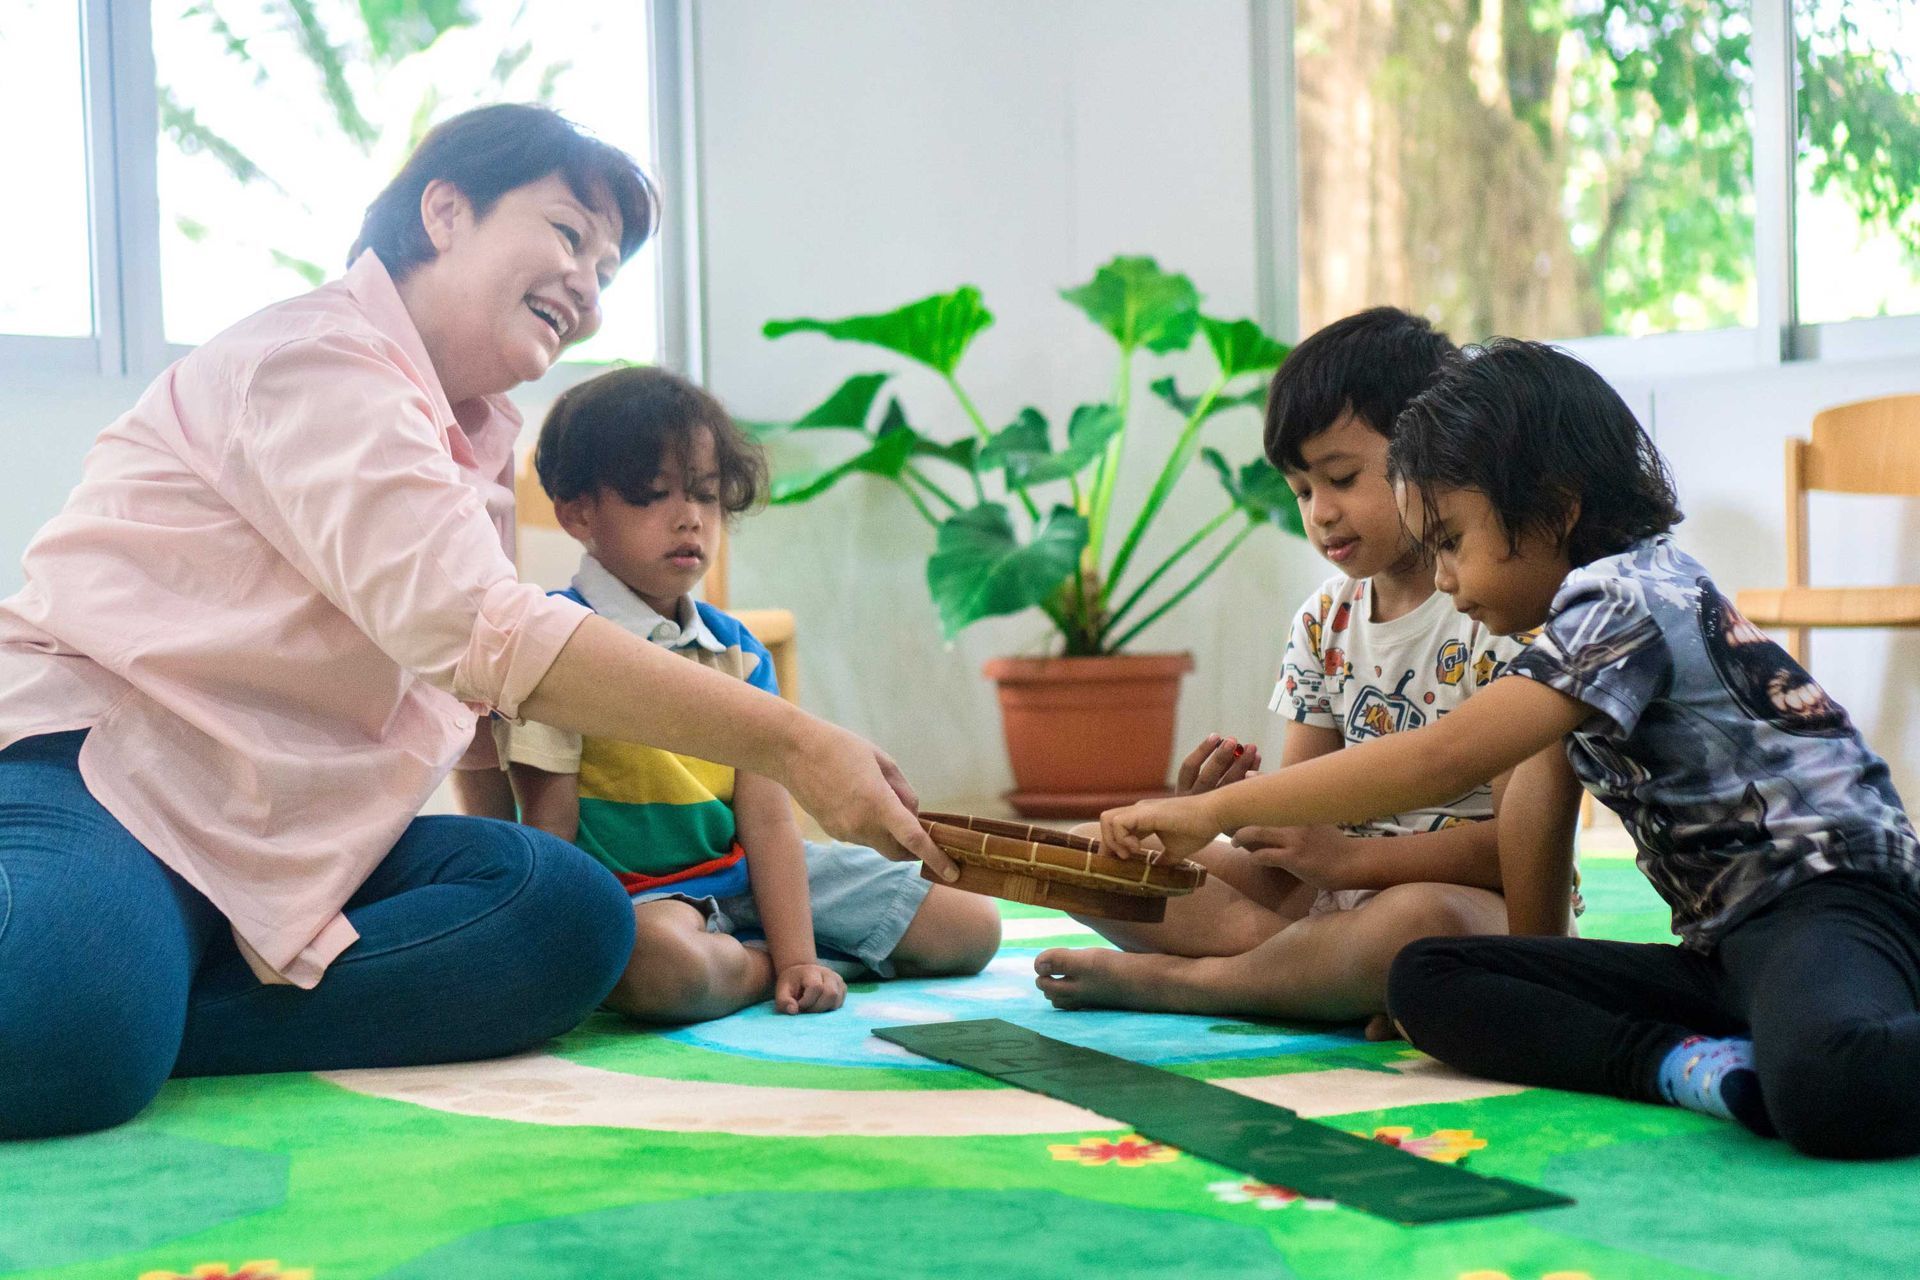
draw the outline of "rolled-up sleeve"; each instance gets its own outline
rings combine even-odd
[[[303,577],[395,663],[472,706],[514,716],[586,615],[585,607],[518,581],[483,498],[454,461],[447,433],[435,422],[432,399],[380,342],[353,335],[329,334],[290,342],[260,361],[246,389],[241,425],[229,439],[215,485],[233,505]]]

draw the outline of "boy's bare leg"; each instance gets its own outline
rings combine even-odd
[[[1037,985],[1057,1008],[1111,1007],[1170,1012],[1336,1020],[1363,1018],[1385,1010],[1387,973],[1394,957],[1405,944],[1421,937],[1505,933],[1505,900],[1491,891],[1452,884],[1405,884],[1388,888],[1355,909],[1311,916],[1285,927],[1249,951],[1237,955],[1190,957],[1083,949],[1051,949],[1036,956]]]
[[[1073,917],[1125,951],[1160,953],[1184,957],[1227,956],[1248,952],[1309,913],[1316,892],[1289,873],[1253,863],[1245,851],[1219,839],[1193,858],[1207,868],[1210,876],[1196,891],[1170,899],[1164,919],[1153,923],[1117,921],[1078,913]],[[1097,824],[1089,831],[1076,827],[1076,833],[1098,835]]]
[[[774,977],[771,959],[764,950],[745,946],[731,935],[707,932],[701,912],[689,903],[669,898],[635,904],[636,942],[625,971],[605,1003],[614,1010],[643,1021],[674,1024],[702,1021],[723,1016],[772,997]]]
[[[993,959],[1001,940],[1001,919],[993,899],[937,884],[932,887],[890,957],[898,977],[950,976],[978,973]]]

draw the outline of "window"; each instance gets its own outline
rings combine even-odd
[[[169,343],[197,343],[253,310],[339,275],[367,204],[430,125],[467,108],[495,101],[540,101],[554,106],[651,167],[647,6],[630,0],[437,0],[433,3],[375,4],[360,0],[285,0],[271,5],[224,0],[162,0],[152,12],[160,129],[158,168],[164,329]],[[656,255],[650,246],[626,265],[606,300],[604,329],[571,358],[653,360],[658,348]]]
[[[60,337],[90,336],[94,332],[87,135],[79,0],[8,0],[0,9],[0,118],[10,122],[0,146],[10,187],[0,209],[0,333]]]
[[[1395,303],[1421,311],[1462,340],[1500,333],[1542,338],[1625,336],[1756,324],[1751,37],[1747,0],[1541,0],[1481,4],[1459,0],[1296,0],[1295,48],[1301,333],[1369,304]]]
[[[1920,29],[1906,0],[1795,0],[1799,133],[1796,173],[1795,232],[1797,303],[1801,321],[1815,324],[1867,317],[1920,313],[1920,95]]]

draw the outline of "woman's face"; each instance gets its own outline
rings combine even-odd
[[[591,336],[600,326],[599,296],[619,269],[620,221],[610,201],[583,202],[557,172],[503,194],[484,217],[476,217],[464,194],[447,182],[432,182],[423,195],[421,217],[438,256],[409,274],[401,290],[451,402],[501,392],[544,375],[564,349]]]

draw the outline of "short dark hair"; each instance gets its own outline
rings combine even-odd
[[[669,461],[688,468],[692,442],[702,430],[710,435],[715,450],[720,505],[729,517],[748,511],[763,498],[768,484],[764,451],[740,429],[716,398],[684,378],[655,366],[633,366],[612,370],[566,391],[552,406],[541,428],[534,459],[535,472],[546,494],[557,503],[611,491],[633,505],[647,505],[656,498],[655,481]]]
[[[349,266],[364,250],[373,249],[396,281],[437,255],[419,215],[423,192],[433,180],[446,180],[461,191],[482,218],[504,194],[558,172],[581,202],[593,208],[606,192],[620,216],[620,259],[625,262],[658,227],[660,200],[651,180],[627,153],[585,132],[552,109],[530,104],[498,104],[473,109],[444,121],[426,134],[399,172],[368,207],[359,233],[348,255]]]
[[[1516,549],[1521,535],[1529,531],[1559,540],[1576,500],[1580,512],[1563,539],[1570,563],[1579,566],[1622,551],[1641,539],[1666,532],[1682,521],[1667,464],[1628,406],[1598,373],[1565,351],[1537,342],[1494,337],[1451,360],[1436,384],[1415,398],[1399,418],[1390,451],[1390,473],[1430,502],[1439,489],[1473,489],[1485,495]]]
[[[1380,306],[1348,316],[1317,330],[1287,355],[1272,380],[1266,410],[1264,441],[1266,456],[1277,469],[1305,471],[1304,443],[1334,426],[1344,414],[1352,413],[1374,431],[1391,439],[1395,419],[1413,396],[1429,385],[1444,361],[1458,350],[1448,336],[1424,319],[1397,308]]]

